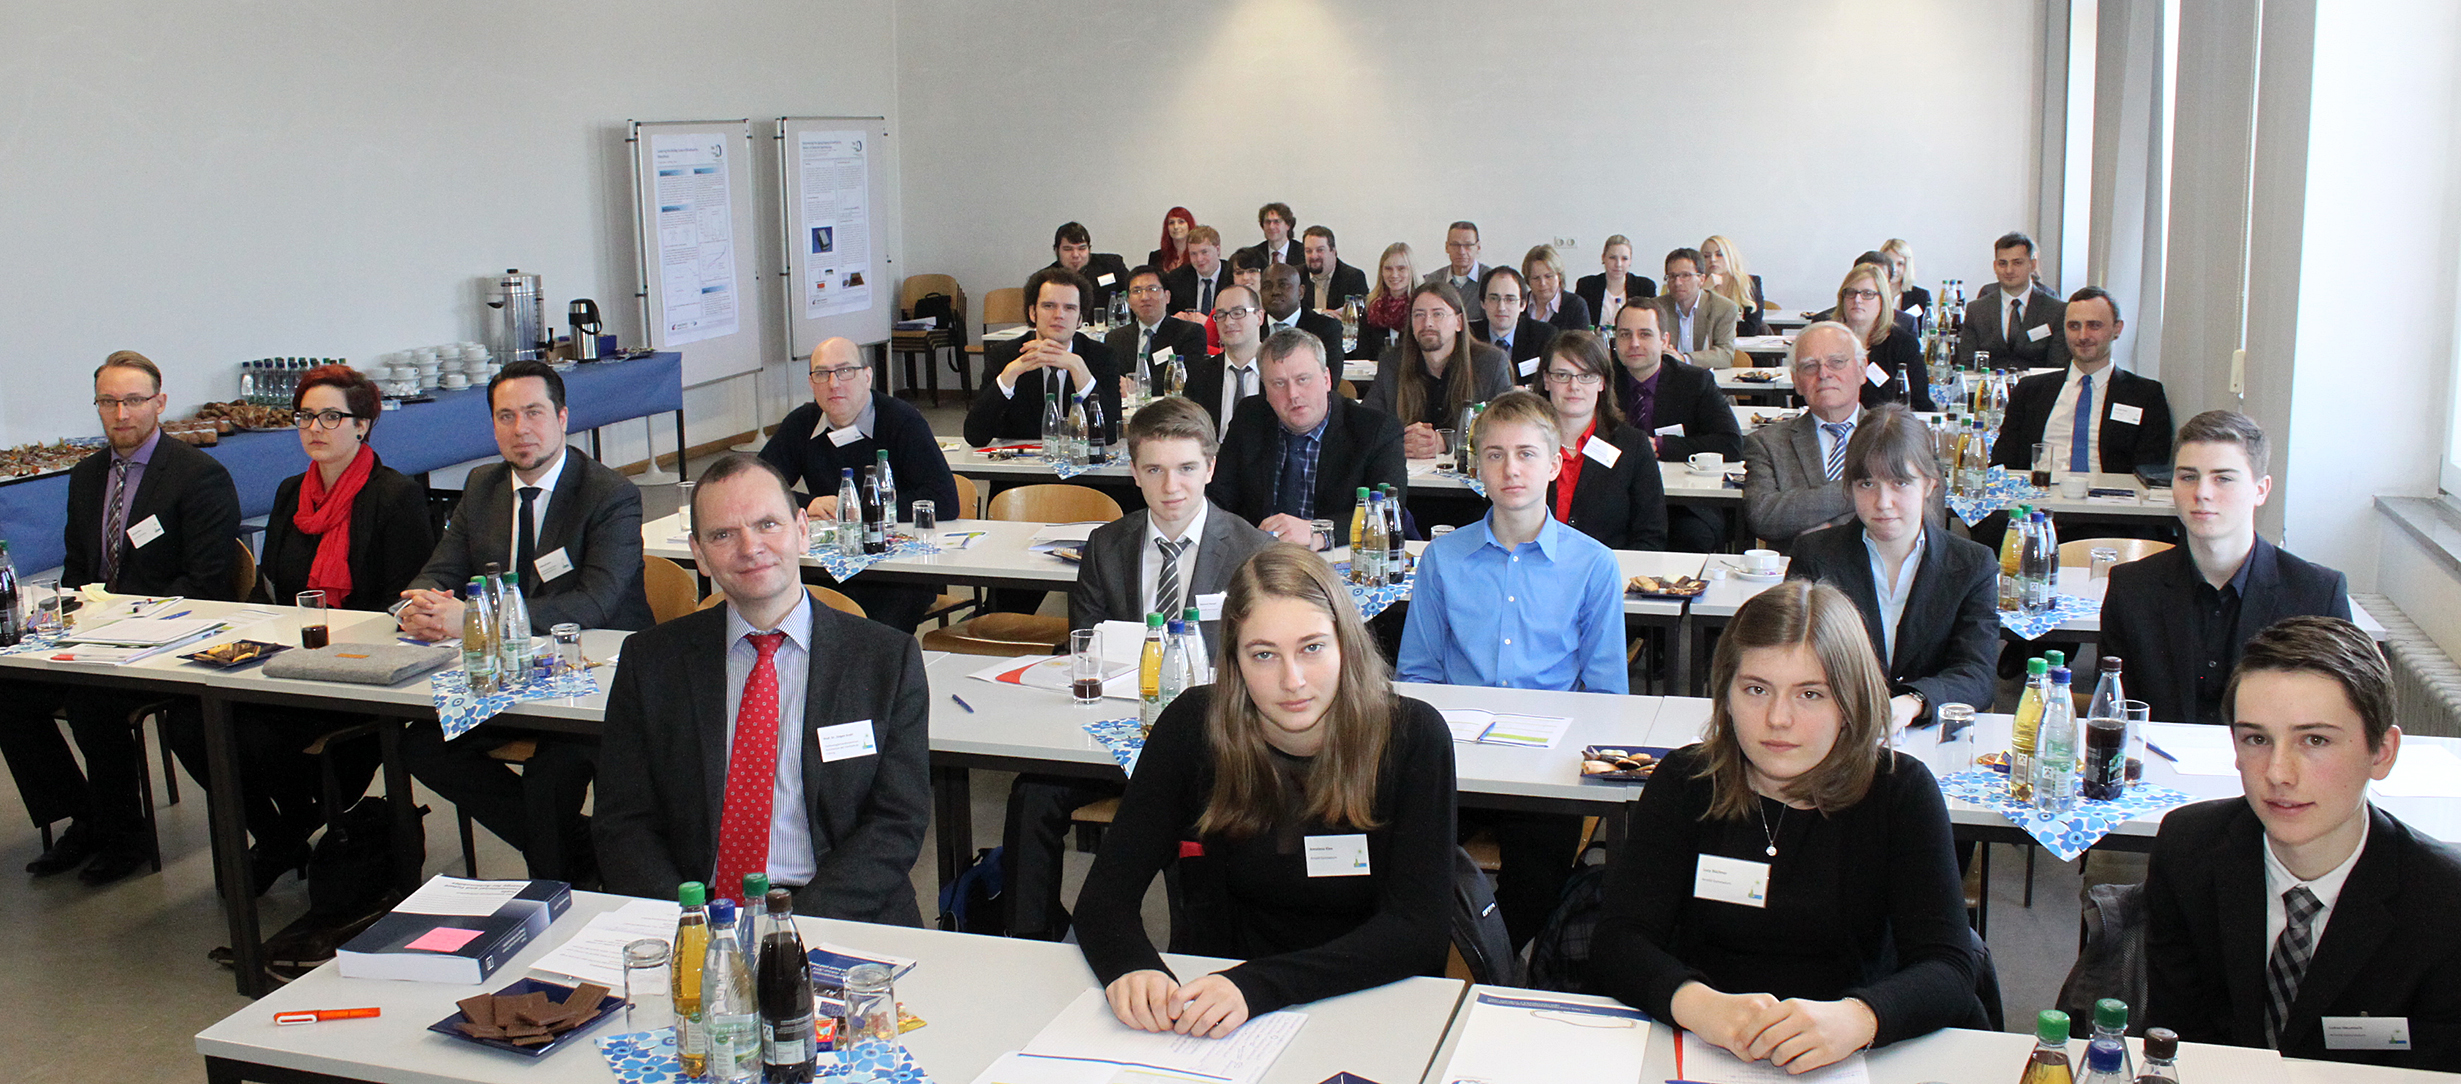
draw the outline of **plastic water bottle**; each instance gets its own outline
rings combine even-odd
[[[862,500],[855,481],[853,468],[842,468],[836,513],[837,533],[837,550],[843,556],[859,556],[863,549]]]
[[[893,525],[901,519],[901,508],[898,500],[896,486],[887,450],[881,449],[876,452],[875,473],[882,503],[886,511],[888,525]]]
[[[761,1057],[763,1078],[770,1084],[804,1084],[813,1080],[816,1067],[815,1014],[810,965],[794,922],[792,894],[784,888],[764,892],[766,914],[762,920],[756,971],[761,1021]]]
[[[759,958],[761,923],[755,920],[756,909],[765,907],[765,900],[772,886],[765,871],[751,871],[743,876],[739,910],[740,920],[737,925],[738,937],[743,946],[746,960],[756,964]]]
[[[1190,662],[1187,650],[1187,628],[1181,619],[1173,617],[1168,622],[1159,678],[1157,716],[1160,709],[1165,709],[1188,687],[1190,676]]]
[[[706,959],[709,931],[705,886],[700,882],[684,882],[677,887],[680,911],[671,960],[671,986],[679,1061],[686,1077],[699,1078],[707,1075],[707,1017],[703,998],[702,969]]]
[[[1085,462],[1089,466],[1097,466],[1108,462],[1110,458],[1108,424],[1098,396],[1089,395],[1080,399],[1084,412],[1083,449]]]
[[[498,637],[501,681],[507,689],[527,684],[533,664],[531,627],[517,573],[506,573],[503,578],[499,617]]]
[[[2049,669],[2050,688],[2045,700],[2032,763],[2032,807],[2039,814],[2064,814],[2074,806],[2077,779],[2078,741],[2070,683],[2070,671],[2063,666]]]
[[[1039,432],[1039,436],[1044,446],[1044,453],[1047,457],[1060,458],[1064,440],[1062,431],[1063,423],[1058,401],[1058,394],[1055,390],[1046,393],[1046,401]]]
[[[2115,1050],[2116,1072],[2110,1079],[2119,1084],[2124,1084],[2133,1078],[2133,1065],[2124,1041],[2127,1029],[2130,1009],[2125,1002],[2115,998],[2102,998],[2095,1003],[2092,1036],[2088,1054],[2089,1070],[2100,1071],[2094,1060],[2106,1044]]]
[[[1210,682],[1210,665],[1202,636],[1200,608],[1188,605],[1184,610],[1181,620],[1184,630],[1183,639],[1186,656],[1186,675],[1182,690]]]
[[[2058,557],[2056,535],[2047,512],[2036,511],[2032,516],[2022,544],[2020,577],[2021,605],[2027,614],[2039,614],[2051,609]]]
[[[467,686],[474,695],[486,695],[497,690],[497,654],[494,648],[493,615],[490,611],[483,577],[473,576],[468,585],[468,599],[465,604],[461,642],[461,652]]]
[[[1086,466],[1088,461],[1087,415],[1084,406],[1086,400],[1083,394],[1070,397],[1065,424],[1067,447],[1065,457],[1067,462],[1077,466]]]
[[[241,401],[252,404],[258,402],[258,393],[254,370],[255,362],[242,362],[238,386],[238,396]]]
[[[711,930],[701,978],[708,1037],[707,1078],[731,1084],[759,1080],[761,1072],[760,1011],[751,970],[744,957],[736,930],[737,910],[734,901],[721,898],[709,903]]]

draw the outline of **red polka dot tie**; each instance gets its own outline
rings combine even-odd
[[[741,899],[743,878],[748,872],[766,872],[779,740],[779,693],[774,657],[785,638],[785,633],[757,633],[747,636],[758,652],[737,707],[711,897],[736,899],[741,906],[753,904]]]

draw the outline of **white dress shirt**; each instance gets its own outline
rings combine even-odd
[[[1864,537],[1876,599],[1881,611],[1884,638],[1882,668],[1885,673],[1894,654],[1894,646],[1902,616],[1923,557],[1927,529],[1919,529],[1913,546],[1898,567],[1895,585],[1890,584],[1885,560],[1876,542],[1866,533]]]
[[[875,436],[877,415],[875,401],[867,391],[863,407],[849,428],[855,430],[861,439]],[[811,439],[820,439],[831,429],[825,409],[816,422],[811,435]],[[849,438],[849,443],[856,438]]]
[[[1813,425],[1824,467],[1830,457],[1836,454],[1836,445],[1850,440],[1855,427],[1859,424],[1863,411],[1859,408],[1840,423],[1832,423],[1807,411]],[[1843,424],[1847,427],[1842,435],[1833,434],[1825,427],[1830,424]]]
[[[739,703],[759,651],[747,637],[761,631],[784,632],[787,637],[772,658],[778,685],[778,755],[773,787],[767,872],[773,885],[792,888],[808,884],[817,870],[803,794],[802,761],[806,692],[812,646],[812,606],[809,592],[797,591],[797,604],[774,630],[759,630],[750,625],[732,604],[726,605],[726,750],[732,751]]]
[[[1629,295],[1619,295],[1611,293],[1603,293],[1600,307],[1601,311],[1596,318],[1599,327],[1613,328],[1616,315],[1625,304],[1630,300]]]
[[[2025,293],[2012,293],[2002,286],[1996,301],[1999,318],[2003,325],[2003,339],[2013,346],[2022,341],[2022,315],[2030,293],[2030,285]],[[2011,302],[2016,306],[2016,319],[2011,319]]]
[[[2042,440],[2050,446],[2051,464],[2056,476],[2068,473],[2074,438],[2074,417],[2083,385],[2083,373],[2073,362],[2068,368],[2064,382],[2045,422]],[[2090,471],[2099,471],[2099,433],[2110,408],[2109,384],[2116,367],[2106,362],[2099,371],[2093,374],[2094,394],[2089,432],[2084,437]]]
[[[1255,394],[1261,389],[1258,367],[1261,351],[1244,365],[1235,364],[1226,350],[1223,358],[1224,366],[1217,440],[1226,439],[1229,426],[1238,403],[1248,395]]]
[[[573,453],[569,446],[560,453],[535,483],[523,484],[517,471],[508,475],[511,486],[506,553],[518,557],[520,490],[528,485],[534,485],[542,490],[532,503],[532,526],[534,543],[544,544],[544,523],[564,466],[566,456]],[[533,597],[540,587],[540,583],[522,582],[525,599]],[[532,555],[534,560],[549,552],[542,549]]]
[[[1151,515],[1139,550],[1141,615],[1159,611],[1156,598],[1162,554],[1156,543],[1160,541],[1186,542],[1176,561],[1181,586],[1182,598],[1178,605],[1183,608],[1194,603],[1192,578],[1210,503],[1200,495],[1195,513],[1180,538],[1165,539]],[[1169,616],[1178,617],[1178,609],[1173,609]]]
[[[2304,885],[2322,906],[2310,923],[2311,945],[2320,945],[2340,892],[2359,858],[2364,854],[2371,829],[2371,810],[2363,804],[2358,814],[2362,831],[2358,844],[2347,858],[2333,869],[2311,881],[2300,881],[2276,856],[2270,838],[2261,841],[2267,890],[2267,922],[2263,951],[2269,959],[2273,947],[2286,927],[2288,919],[2283,894],[2295,886]]]

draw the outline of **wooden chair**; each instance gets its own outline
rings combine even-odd
[[[2174,544],[2153,540],[2130,538],[2093,538],[2063,542],[2059,548],[2059,565],[2065,567],[2090,567],[2092,549],[2107,547],[2118,551],[2118,561],[2124,563],[2142,559],[2174,548]]]
[[[1108,522],[1124,514],[1117,502],[1107,494],[1087,486],[1071,484],[1036,484],[1010,488],[992,496],[986,518],[997,520],[1041,522]]]
[[[1340,395],[1355,402],[1359,399],[1359,394],[1355,384],[1350,380],[1344,379],[1338,382],[1338,390]]]
[[[254,597],[257,587],[259,571],[255,554],[244,538],[234,538],[233,543],[235,554],[229,580],[230,598],[243,601]],[[329,600],[328,605],[339,604],[338,600]]]
[[[1068,628],[1066,618],[1014,613],[986,613],[924,634],[922,644],[925,649],[967,654],[1006,656],[1059,653],[1066,647]],[[1124,514],[1115,500],[1097,490],[1073,484],[1043,484],[1014,487],[996,494],[990,501],[987,519],[1038,522],[1110,521]]]
[[[926,382],[934,404],[940,403],[938,360],[941,350],[951,350],[951,362],[969,401],[973,390],[970,368],[965,363],[965,354],[957,350],[967,315],[966,295],[952,276],[937,274],[908,275],[901,286],[900,311],[901,317],[912,318],[917,300],[934,293],[943,294],[952,300],[953,325],[922,331],[893,331],[889,346],[889,355],[904,358],[906,385],[910,390],[916,388],[915,361],[918,356],[924,359]]]
[[[859,618],[868,616],[862,606],[834,589],[814,584],[805,584],[806,590],[815,601],[839,611]],[[723,603],[727,599],[723,591],[713,590],[709,596],[698,603],[694,610],[704,610]]]
[[[980,498],[978,485],[974,479],[963,475],[952,475],[959,498],[960,509],[941,510],[941,518],[976,518],[982,516],[984,510]]]
[[[655,622],[661,623],[689,614],[698,608],[699,597],[696,577],[673,560],[652,555],[644,555],[644,584]]]
[[[990,291],[984,299],[982,331],[986,334],[998,327],[1027,323],[1021,288],[1009,287]],[[965,353],[969,358],[984,355],[985,348],[979,337],[965,348]],[[996,375],[986,371],[983,377],[987,382]],[[972,362],[960,359],[961,368]]]

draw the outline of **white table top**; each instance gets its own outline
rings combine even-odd
[[[625,1030],[620,1017],[601,1024],[560,1050],[535,1060],[462,1043],[427,1031],[428,1024],[453,1014],[456,999],[507,985],[525,973],[529,963],[561,943],[594,915],[625,903],[622,897],[576,891],[572,911],[481,986],[344,978],[329,964],[197,1034],[199,1053],[393,1084],[471,1082],[604,1084],[611,1076],[591,1039]],[[1074,945],[799,917],[805,942],[823,941],[918,959],[920,964],[897,984],[899,1001],[928,1024],[902,1037],[919,1065],[937,1080],[960,1083],[971,1080],[1002,1053],[1023,1047],[1057,1011],[1093,985],[1093,976]],[[1275,1084],[1314,1084],[1342,1070],[1385,1081],[1416,1080],[1448,1025],[1464,984],[1450,979],[1416,978],[1300,1007],[1311,1018],[1264,1079]],[[276,1011],[375,1005],[385,1011],[379,1019],[281,1027],[270,1022]],[[1173,967],[1183,977],[1217,969],[1224,961],[1171,955]]]

